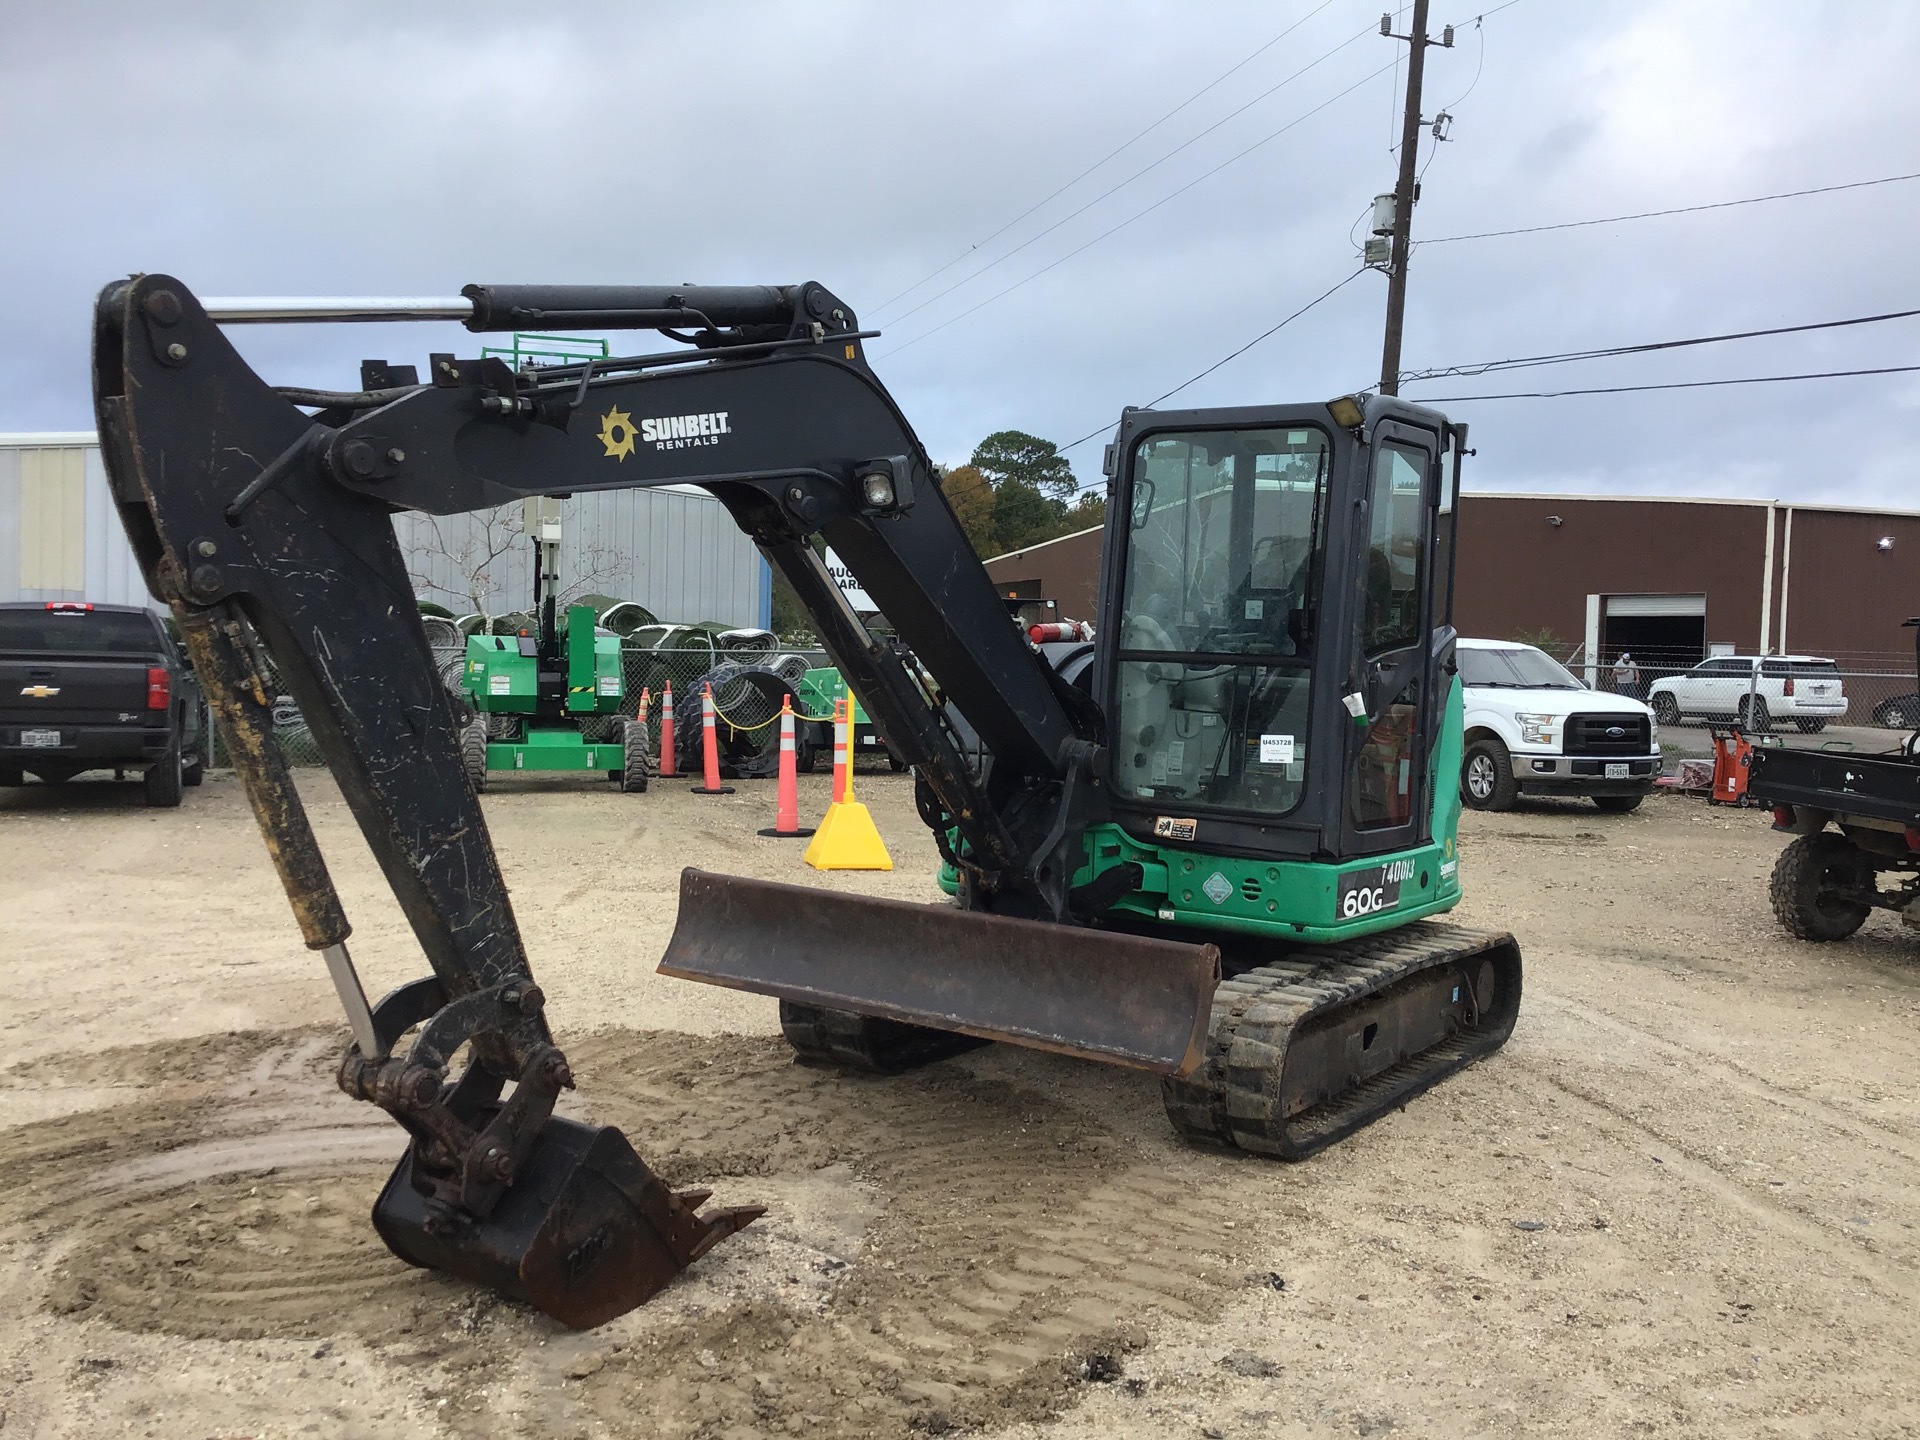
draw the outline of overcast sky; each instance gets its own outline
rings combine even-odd
[[[99,286],[128,271],[170,271],[200,294],[453,293],[466,282],[826,283],[885,334],[869,352],[935,458],[956,463],[989,431],[1022,428],[1067,445],[1190,378],[1354,272],[1369,199],[1394,181],[1399,44],[1375,34],[1382,0],[1066,4],[791,3],[462,5],[0,3],[0,193],[4,198],[0,431],[88,429],[88,309]],[[1456,25],[1456,47],[1430,51],[1426,113],[1453,113],[1452,141],[1426,147],[1416,240],[1730,200],[1920,171],[1920,6],[1908,0],[1436,3],[1432,23]],[[1913,260],[1920,180],[1696,214],[1418,248],[1412,262],[1404,364],[1410,369],[1860,316],[1920,305]],[[1473,426],[1474,488],[1758,496],[1920,509],[1911,421],[1920,374],[1446,406]],[[1408,386],[1415,398],[1920,364],[1920,319]],[[1233,404],[1329,397],[1376,382],[1386,281],[1370,272],[1168,403]],[[243,349],[272,382],[347,387],[362,355],[409,361],[482,343],[453,327],[351,326],[241,331]],[[1082,481],[1098,477],[1099,439],[1070,452]]]

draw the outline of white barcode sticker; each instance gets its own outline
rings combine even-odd
[[[1262,734],[1259,738],[1259,764],[1292,764],[1294,757],[1294,737],[1290,734]]]

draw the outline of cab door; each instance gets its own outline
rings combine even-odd
[[[1356,619],[1352,634],[1353,663],[1343,705],[1349,715],[1343,852],[1360,855],[1402,850],[1428,842],[1431,828],[1431,754],[1445,699],[1436,689],[1450,682],[1451,631],[1442,655],[1434,647],[1437,507],[1440,499],[1440,438],[1433,431],[1384,419],[1374,426],[1370,451],[1360,451],[1359,462],[1369,467],[1357,486],[1363,502],[1355,507]]]

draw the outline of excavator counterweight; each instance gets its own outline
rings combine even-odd
[[[1460,899],[1456,838],[1462,714],[1450,623],[1453,522],[1465,427],[1389,396],[1122,416],[1106,453],[1108,519],[1095,637],[1028,638],[978,560],[919,441],[869,364],[853,309],[822,287],[468,286],[456,300],[203,301],[165,275],[109,285],[96,304],[93,389],[111,492],[153,594],[173,609],[308,945],[322,954],[355,1038],[338,1071],[344,1092],[387,1109],[412,1142],[374,1208],[375,1227],[398,1257],[496,1287],[571,1325],[595,1325],[637,1304],[761,1211],[666,1187],[620,1133],[552,1113],[575,1076],[550,1029],[456,730],[390,520],[397,509],[443,515],[600,490],[696,483],[713,494],[786,579],[892,754],[907,764],[951,904],[926,906],[688,870],[663,973],[777,996],[783,1031],[802,1060],[889,1073],[997,1040],[1160,1073],[1174,1128],[1197,1141],[1299,1160],[1503,1044],[1519,1012],[1522,964],[1513,938],[1437,923]],[[270,386],[238,356],[223,324],[457,318],[473,331],[579,328],[666,332],[677,348],[514,372],[496,360],[433,355],[428,370],[368,361],[358,392]],[[417,938],[431,973],[369,1004],[346,948],[349,926],[271,732],[269,674],[291,692]],[[876,635],[848,605],[814,547],[822,539],[854,574],[893,629]]]

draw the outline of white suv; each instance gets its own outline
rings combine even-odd
[[[1601,810],[1624,813],[1637,807],[1651,788],[1661,763],[1656,728],[1649,706],[1626,697],[1592,690],[1541,650],[1515,642],[1460,639],[1456,651],[1465,704],[1465,739],[1461,785],[1464,803],[1477,809],[1506,810],[1519,794],[1590,796]]]
[[[1815,733],[1846,712],[1847,700],[1835,661],[1807,656],[1722,656],[1711,658],[1682,673],[1658,680],[1651,686],[1650,702],[1660,723],[1674,724],[1689,716],[1737,720],[1744,728],[1757,733],[1770,732],[1776,719],[1791,719],[1802,732]]]

